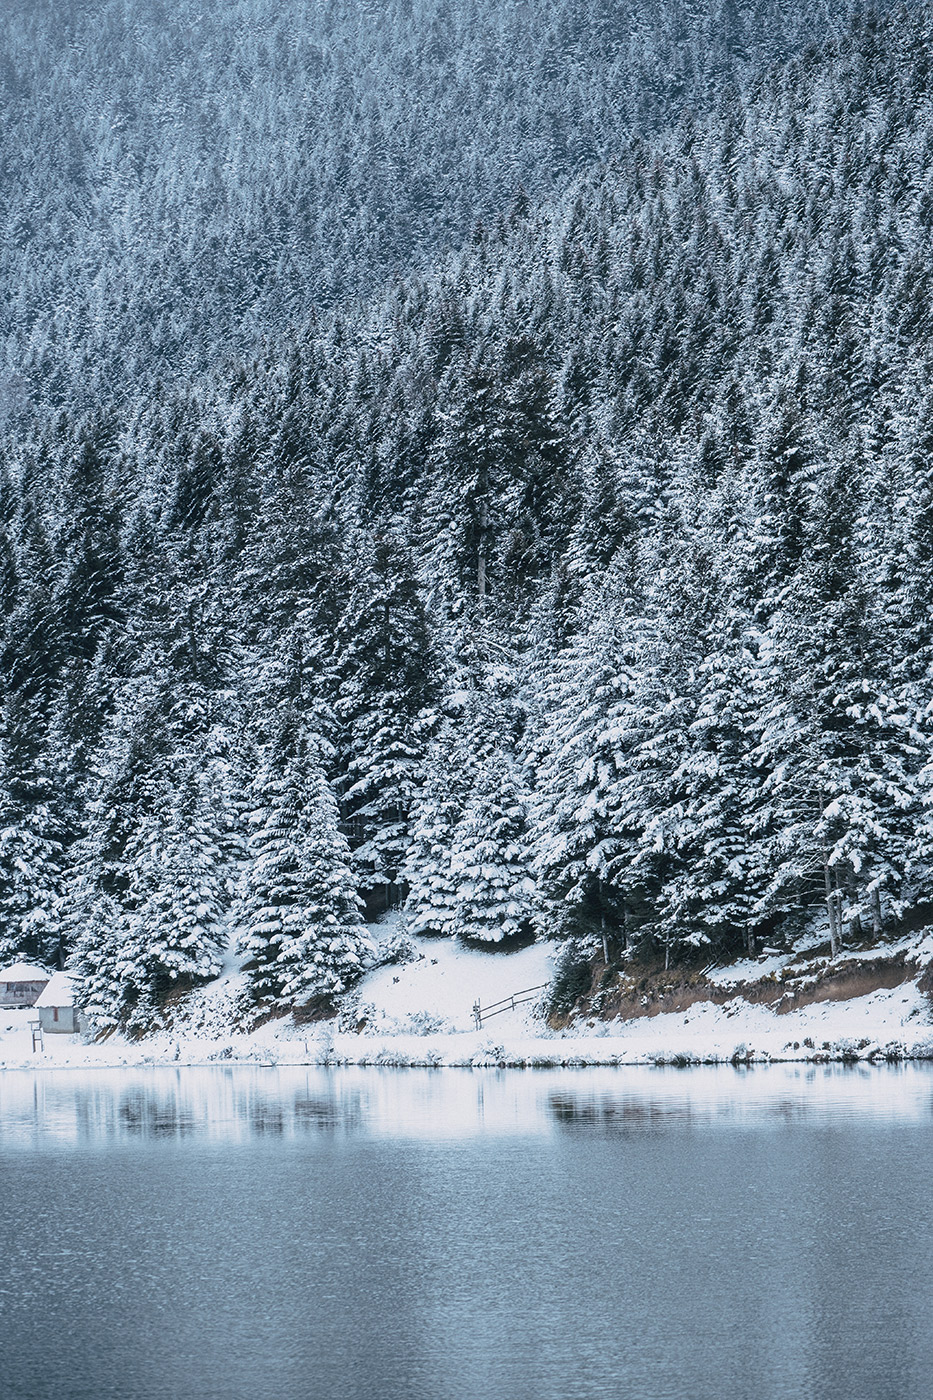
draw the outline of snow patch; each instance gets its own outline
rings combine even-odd
[[[558,943],[539,943],[512,953],[489,953],[464,947],[454,940],[411,937],[412,960],[378,967],[361,981],[357,996],[357,1011],[365,1035],[407,1033],[425,1034],[431,1031],[464,1032],[474,1030],[473,1003],[478,1000],[482,1006],[491,1006],[512,995],[550,982]],[[533,1000],[497,1014],[490,1022],[499,1031],[544,1031],[539,1005],[543,992]]]

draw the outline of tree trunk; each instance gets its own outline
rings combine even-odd
[[[488,503],[485,499],[479,502],[478,519],[477,589],[478,595],[481,605],[486,595],[486,539],[488,524]]]
[[[609,961],[608,944],[607,940],[605,910],[603,900],[603,883],[601,878],[598,883],[598,891],[600,906],[600,917],[602,948],[605,965],[608,967]]]
[[[884,926],[884,922],[880,891],[877,887],[872,890],[870,898],[873,930],[873,934],[876,939],[882,937]]]
[[[833,887],[832,872],[828,863],[828,855],[825,838],[822,837],[822,859],[825,888],[825,895],[830,927],[831,957],[835,958],[838,951],[839,938],[837,924],[837,913],[836,896]]]
[[[849,917],[849,927],[850,937],[853,941],[862,937],[862,926],[857,901],[858,889],[854,871],[850,864],[846,873],[846,884],[850,908],[854,911]]]
[[[836,893],[834,889],[833,873],[829,864],[828,849],[824,830],[821,836],[821,853],[824,878],[825,896],[830,928],[831,957],[835,958],[838,951],[840,939],[840,929],[837,920],[838,909]],[[819,803],[821,820],[824,815],[824,806],[822,794],[819,795]]]

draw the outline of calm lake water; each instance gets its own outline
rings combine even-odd
[[[933,1390],[933,1066],[528,1071],[248,1069],[9,1072],[0,1075],[0,1392],[6,1400],[508,1400],[930,1400]]]

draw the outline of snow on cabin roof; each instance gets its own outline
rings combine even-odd
[[[0,968],[0,983],[37,982],[35,981],[48,982],[50,977],[48,972],[37,966],[24,963],[16,963],[4,968]]]
[[[38,998],[35,1007],[62,1007],[74,1005],[73,980],[67,973],[57,972],[52,975],[51,979]]]

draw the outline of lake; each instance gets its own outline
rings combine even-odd
[[[0,1392],[5,1400],[661,1400],[928,1400],[933,1391],[933,1065],[885,1067],[797,1066],[674,1069],[454,1070],[242,1068],[6,1072],[0,1075],[0,1180],[3,1208],[0,1272]]]

